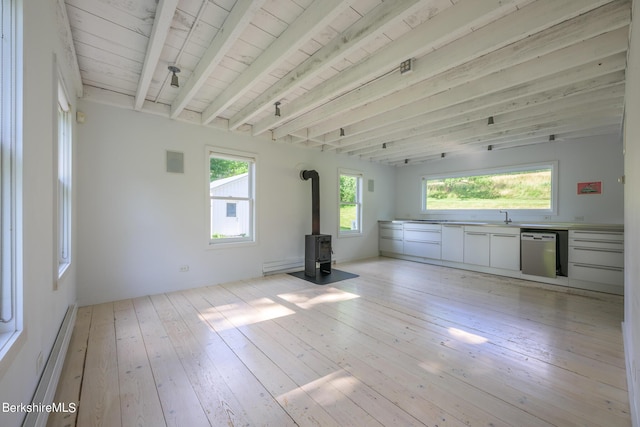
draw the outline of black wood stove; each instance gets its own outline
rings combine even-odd
[[[319,176],[316,170],[304,170],[300,172],[300,177],[304,180],[312,179],[312,234],[305,236],[305,268],[304,272],[306,276],[316,277],[318,265],[319,263],[319,271],[321,275],[326,275],[331,273],[331,256],[332,252],[331,245],[331,235],[320,234],[320,217],[319,194]]]

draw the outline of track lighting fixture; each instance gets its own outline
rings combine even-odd
[[[346,136],[345,135],[345,133],[344,128],[340,128],[340,137]]]
[[[409,160],[410,159],[405,159],[404,162],[406,164],[408,164]]]
[[[492,116],[491,115],[488,119],[488,125],[493,125],[494,123],[494,117]]]
[[[555,134],[551,134],[549,137],[549,141],[555,141]]]
[[[488,145],[487,149],[488,151],[492,151],[493,147],[492,145]]]
[[[447,153],[441,153],[441,158],[445,158],[446,154]]]
[[[387,143],[383,143],[382,145],[382,149],[386,149],[387,147]]]
[[[172,72],[171,82],[171,86],[177,88],[179,87],[179,83],[177,73],[180,73],[181,69],[176,66],[171,65],[173,66],[168,66],[169,71]]]
[[[274,103],[275,107],[275,116],[280,117],[281,115],[279,106],[282,104],[278,101]]]

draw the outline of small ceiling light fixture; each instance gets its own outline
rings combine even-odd
[[[345,135],[345,133],[344,128],[340,128],[340,137],[346,136]]]
[[[172,65],[167,67],[171,73],[172,72],[171,82],[171,86],[177,88],[179,87],[179,83],[177,73],[180,73],[181,69],[176,66]]]
[[[487,149],[488,151],[492,151],[493,147],[492,145],[488,145]]]
[[[281,105],[280,101],[278,101],[274,103],[275,107],[275,116],[280,117],[281,115],[279,106]]]
[[[492,116],[491,115],[488,119],[488,125],[493,125],[494,123],[494,117]]]
[[[446,154],[447,153],[441,153],[441,158],[445,158]]]
[[[549,137],[549,141],[555,141],[555,134],[551,134]]]
[[[404,164],[408,164],[409,160],[410,159],[405,159],[404,162]]]
[[[387,143],[383,143],[382,145],[382,149],[386,149],[387,147]]]

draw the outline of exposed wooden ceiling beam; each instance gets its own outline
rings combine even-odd
[[[280,65],[282,61],[296,51],[321,29],[325,27],[350,5],[353,0],[348,1],[336,0],[316,0],[277,39],[230,85],[203,111],[203,123],[207,123],[221,113],[230,105],[251,89],[253,85]],[[235,122],[234,128],[243,123]]]
[[[622,103],[621,98],[609,101],[605,103],[599,102],[584,104],[579,108],[573,110],[553,111],[529,117],[524,117],[507,123],[488,126],[486,121],[478,121],[457,126],[438,132],[433,135],[407,139],[403,141],[398,141],[382,153],[361,157],[374,161],[392,162],[396,160],[427,154],[453,151],[457,148],[466,146],[470,144],[489,144],[494,139],[506,136],[512,136],[543,129],[549,134],[564,126],[580,123],[585,127],[600,120],[619,120]]]
[[[136,91],[134,106],[134,110],[141,110],[147,94],[163,48],[170,29],[174,14],[179,0],[159,0],[156,10],[152,31],[150,36],[140,77]]]
[[[421,102],[423,113],[415,117],[414,109],[407,115],[408,119],[402,120],[402,110],[398,115],[394,110],[388,114],[397,119],[384,127],[378,128],[373,125],[371,131],[362,132],[352,137],[347,137],[340,141],[339,152],[347,152],[368,145],[375,144],[381,140],[389,140],[400,132],[460,114],[489,109],[488,115],[499,114],[501,105],[506,105],[519,99],[526,99],[534,103],[536,98],[530,99],[533,95],[547,99],[554,99],[582,91],[588,90],[620,80],[624,81],[624,70],[626,62],[626,54],[622,52],[604,59],[597,59],[584,65],[567,69],[557,68],[558,63],[542,57],[531,62],[540,62],[540,67],[535,67],[530,64],[531,68],[545,68],[551,75],[541,74],[537,79],[529,81],[509,78],[518,74],[522,69],[518,67],[500,72],[495,77],[505,77],[499,85],[484,85],[489,79],[481,79],[471,88],[465,86],[437,94]],[[473,88],[494,89],[478,97]],[[464,96],[459,98],[452,92],[465,92],[469,94],[468,101]],[[378,117],[378,120],[388,123],[386,117]]]
[[[356,50],[360,48],[372,38],[381,34],[390,26],[409,16],[425,4],[429,0],[406,0],[402,1],[387,1],[380,4],[373,10],[358,20],[338,36],[334,38],[308,58],[301,64],[289,72],[270,88],[229,119],[231,130],[254,118],[261,110],[284,98],[289,93],[299,87]]]
[[[256,13],[262,6],[266,0],[238,0],[235,5],[227,17],[224,23],[220,29],[195,68],[191,76],[183,86],[171,106],[171,118],[176,118],[187,105],[210,76],[212,71],[216,68],[237,40]]]
[[[548,52],[574,42],[574,38],[563,35],[576,28],[581,20],[570,19],[608,2],[601,0],[571,0],[559,2],[555,0],[538,0],[461,38],[417,59],[414,71],[408,75],[388,74],[372,83],[342,96],[315,109],[312,113],[299,116],[274,130],[274,137],[278,138],[299,129],[313,125],[380,98],[382,103],[387,104],[386,96],[468,62],[501,48],[506,47],[501,53],[509,51],[509,45],[526,37],[527,47],[533,42],[533,36],[539,40],[553,33],[554,37],[547,37]],[[499,70],[500,64],[512,64],[519,59],[521,62],[534,57],[528,49],[521,50],[511,49],[511,57],[501,56],[501,62],[494,61],[485,61],[483,70],[475,63],[472,69],[463,75],[468,79]],[[609,28],[627,25],[616,21],[607,21]],[[553,26],[568,20],[559,30]],[[387,110],[398,105],[390,101]],[[539,43],[537,47],[544,52],[545,46]],[[344,120],[350,120],[347,115]],[[624,10],[628,13],[628,7]]]
[[[343,71],[337,76],[318,85],[312,90],[294,100],[282,108],[282,117],[268,117],[254,124],[254,134],[260,134],[300,115],[306,113],[339,95],[398,67],[401,61],[411,58],[421,56],[432,49],[444,40],[449,40],[453,37],[467,32],[475,25],[483,20],[485,15],[509,9],[518,2],[511,0],[506,1],[494,0],[462,0],[451,7],[441,12],[396,40],[382,48],[378,52],[355,65]],[[276,137],[285,136],[285,132]]]
[[[549,72],[549,75],[542,73],[533,80],[514,78],[522,68],[516,67],[480,79],[473,84],[464,85],[405,106],[389,112],[355,124],[358,129],[353,136],[343,138],[340,142],[339,152],[351,149],[355,145],[361,145],[376,138],[392,135],[401,129],[406,129],[444,118],[462,111],[471,111],[538,93],[549,91],[557,91],[556,96],[562,96],[565,91],[569,92],[581,90],[581,87],[601,84],[601,79],[608,79],[612,77],[601,77],[625,69],[626,63],[626,54],[622,52],[603,59],[596,58],[593,62],[566,69],[562,67],[556,68],[558,64],[543,57],[530,62],[540,62],[539,67],[525,62],[534,68],[542,68]],[[506,78],[502,82],[493,85],[488,83],[501,79],[500,77]],[[350,136],[354,130],[347,127],[346,132]],[[458,95],[466,90],[468,97]],[[383,122],[379,128],[374,119]],[[476,89],[486,90],[485,94]]]
[[[450,117],[438,119],[434,118],[425,120],[425,124],[405,129],[396,133],[404,138],[416,137],[461,124],[478,120],[486,120],[490,117],[494,117],[494,120],[503,121],[505,116],[512,115],[517,112],[521,114],[533,114],[533,107],[557,110],[563,108],[573,99],[579,99],[586,100],[611,98],[615,92],[619,97],[624,85],[624,74],[622,71],[604,76],[597,86],[591,84],[594,80],[587,80],[581,85],[572,85],[568,87],[542,92],[482,108],[466,111],[462,105],[456,114]],[[383,143],[389,143],[394,140],[387,138],[379,138],[342,149],[339,152],[355,155],[364,155],[378,150]],[[483,98],[479,98],[478,105],[482,103]]]
[[[568,23],[562,24],[480,58],[410,87],[408,90],[400,91],[352,110],[343,118],[341,126],[349,137],[353,137],[366,131],[370,132],[377,128],[421,114],[427,109],[432,110],[442,106],[445,101],[449,105],[504,88],[505,84],[514,85],[545,76],[572,66],[584,64],[585,60],[589,60],[588,56],[572,53],[578,49],[586,48],[590,42],[576,43],[575,48],[567,47],[567,37],[574,36],[574,42],[588,39],[606,32],[626,26],[630,20],[629,8],[623,4],[627,2],[618,2],[593,11],[573,20],[572,25]],[[323,133],[328,141],[346,140],[338,137],[335,121],[327,121],[307,129],[311,138]],[[619,41],[615,52],[626,52],[627,41],[620,32],[616,37]],[[603,57],[604,50],[597,50],[591,60]],[[549,51],[563,49],[561,53],[549,56]],[[482,75],[495,69],[500,70],[483,78]],[[572,62],[575,56],[580,62]],[[548,58],[548,63],[543,62],[543,58]],[[592,49],[600,49],[597,45]]]
[[[64,0],[57,0],[57,15],[61,28],[59,32],[60,39],[65,51],[64,53],[66,57],[65,59],[72,73],[71,80],[72,78],[71,85],[75,90],[76,97],[81,98],[83,95],[83,85],[76,51],[74,43],[66,7]]]
[[[493,151],[531,145],[538,145],[557,144],[567,140],[581,138],[615,134],[619,131],[620,121],[611,118],[607,118],[596,122],[584,123],[575,123],[557,128],[552,132],[547,129],[529,131],[525,133],[517,135],[510,135],[499,140],[492,140]],[[408,157],[409,162],[406,164],[404,158],[386,162],[377,162],[395,166],[404,166],[443,160],[441,156],[442,152],[437,152],[428,154]],[[460,154],[467,154],[475,152],[480,153],[487,153],[487,142],[482,142],[477,144],[471,144],[464,147],[445,152],[445,160]],[[556,140],[552,142],[548,140],[551,132],[556,136]]]
[[[443,134],[466,124],[480,123],[479,135],[483,130],[489,116],[494,117],[494,122],[506,126],[518,120],[533,117],[541,116],[550,111],[554,111],[561,114],[595,101],[601,101],[603,106],[612,99],[621,102],[624,92],[624,81],[618,78],[616,83],[600,88],[590,88],[577,93],[571,94],[561,97],[560,90],[549,91],[535,96],[522,98],[516,102],[510,101],[501,104],[505,111],[493,113],[498,110],[491,107],[471,113],[464,113],[454,117],[430,123],[410,130],[401,134],[402,140],[387,144],[396,149],[405,145],[403,141],[419,141],[426,138]],[[349,150],[348,154],[365,156],[374,152],[379,152],[382,141],[370,146]],[[494,131],[502,128],[494,125],[487,125],[487,131]]]

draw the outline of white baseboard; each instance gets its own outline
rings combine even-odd
[[[304,260],[305,259],[301,258],[294,259],[273,261],[263,263],[262,272],[263,270],[263,275],[267,275],[276,274],[299,270],[304,267]]]
[[[52,404],[68,348],[75,322],[77,310],[77,304],[69,306],[58,333],[52,349],[33,397],[32,402],[45,405]],[[22,427],[42,427],[46,426],[48,416],[47,412],[34,411],[27,414],[23,423]]]
[[[640,386],[638,383],[638,373],[634,372],[634,368],[640,372],[640,367],[634,366],[635,364],[640,363],[639,359],[634,361],[634,353],[632,347],[632,342],[629,329],[626,324],[622,322],[623,341],[624,345],[625,358],[627,378],[627,383],[632,425],[634,427],[640,427]]]

